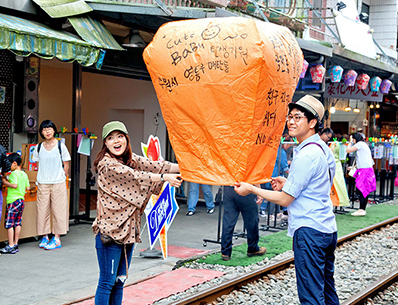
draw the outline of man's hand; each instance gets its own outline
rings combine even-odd
[[[282,177],[274,177],[276,178],[272,178],[271,185],[274,191],[281,191],[286,181],[286,178]]]
[[[236,182],[234,188],[235,192],[242,196],[245,196],[251,193],[252,191],[251,192],[252,185],[245,182]]]

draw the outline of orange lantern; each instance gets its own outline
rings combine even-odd
[[[231,185],[237,181],[245,181],[251,183],[262,183],[271,177],[282,132],[285,125],[288,104],[292,99],[303,65],[303,54],[290,30],[275,24],[238,17],[230,18],[211,18],[170,22],[161,26],[151,42],[144,51],[143,56],[157,94],[172,146],[177,158],[181,173],[185,180],[214,185]]]

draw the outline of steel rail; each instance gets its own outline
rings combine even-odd
[[[378,293],[383,291],[394,283],[398,281],[398,269],[396,269],[384,276],[374,283],[368,286],[363,290],[352,296],[340,305],[347,305],[366,304],[367,298],[372,298],[378,294]]]
[[[229,293],[234,290],[237,290],[248,283],[253,282],[269,274],[274,274],[284,269],[287,269],[290,265],[294,264],[294,260],[293,256],[291,256],[282,260],[269,265],[261,269],[250,272],[243,276],[238,277],[225,282],[217,286],[212,287],[173,302],[174,305],[186,305],[184,304],[202,305],[216,301],[217,298],[221,296]],[[336,245],[339,246],[346,242],[354,239],[360,235],[368,233],[394,223],[398,222],[398,216],[397,216],[356,231],[339,238]],[[351,303],[355,305],[360,303]],[[351,304],[350,302],[345,305]]]

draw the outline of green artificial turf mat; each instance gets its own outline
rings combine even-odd
[[[262,260],[266,257],[271,258],[277,255],[292,249],[292,238],[287,236],[287,231],[283,230],[266,236],[260,237],[259,246],[264,246],[268,249],[266,255],[259,257],[247,257],[247,245],[246,243],[233,248],[231,260],[227,261],[223,261],[221,258],[221,253],[212,254],[204,258],[198,260],[199,263],[214,264],[218,264],[228,266],[247,266]],[[363,217],[356,217],[349,215],[352,213],[340,214],[336,214],[336,219],[338,230],[338,237],[341,237],[358,230],[380,222],[393,217],[398,216],[398,205],[393,205],[380,204],[366,207],[367,215]]]

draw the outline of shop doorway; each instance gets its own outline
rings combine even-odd
[[[340,130],[343,135],[348,134],[349,134],[349,122],[331,122],[331,127],[334,133],[335,132],[338,130]]]

